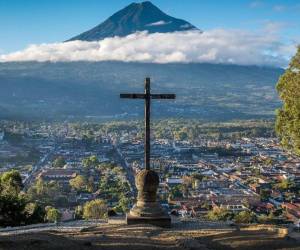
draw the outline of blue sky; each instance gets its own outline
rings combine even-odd
[[[108,1],[92,0],[0,0],[0,54],[7,53],[23,49],[30,44],[50,43],[63,41],[86,30],[91,28],[103,21],[112,14],[132,2],[125,0],[112,0]],[[272,29],[280,34],[281,39],[286,42],[300,41],[300,0],[279,0],[259,1],[237,0],[226,1],[216,0],[153,0],[152,2],[164,11],[170,15],[187,20],[204,31],[217,28],[250,30],[251,31],[267,29]]]

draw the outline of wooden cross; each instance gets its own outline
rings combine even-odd
[[[144,141],[145,155],[145,166],[146,170],[150,170],[150,103],[151,99],[173,99],[177,98],[175,94],[151,94],[150,87],[150,78],[146,77],[148,78],[145,78],[145,89],[144,94],[135,93],[129,94],[120,94],[120,98],[139,99],[144,99],[145,101],[145,109],[144,113],[145,119],[145,137]]]

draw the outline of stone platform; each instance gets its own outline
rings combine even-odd
[[[127,225],[147,224],[148,224],[160,227],[170,228],[171,226],[171,220],[170,216],[166,215],[164,215],[157,217],[146,217],[134,216],[129,213],[126,216],[126,221]]]
[[[125,225],[125,217],[109,219],[108,223],[103,223],[97,226],[88,226],[84,229],[76,227],[71,230],[70,223],[62,223],[62,227],[68,225],[68,228],[48,228],[48,230],[40,232],[29,229],[22,230],[17,234],[13,230],[5,234],[0,232],[0,249],[11,250],[22,250],[26,249],[35,250],[60,250],[64,249],[81,250],[167,250],[209,250],[213,249],[248,250],[259,250],[300,249],[300,242],[292,238],[279,234],[278,226],[267,225],[257,228],[253,225],[245,225],[238,229],[225,223],[193,220],[181,220],[181,218],[172,218],[172,228],[163,228],[151,225]]]

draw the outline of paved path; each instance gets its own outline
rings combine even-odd
[[[119,158],[119,163],[120,161],[121,165],[126,172],[126,176],[129,182],[131,187],[132,193],[133,196],[136,197],[137,191],[135,184],[135,178],[134,173],[131,167],[129,166],[128,165],[123,156],[120,149],[116,146],[113,145],[114,148]]]

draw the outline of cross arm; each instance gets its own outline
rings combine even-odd
[[[175,99],[176,97],[176,95],[174,94],[151,94],[151,98],[154,99]]]
[[[134,93],[130,94],[120,94],[120,98],[124,98],[135,99],[145,99],[145,94],[141,94]]]

